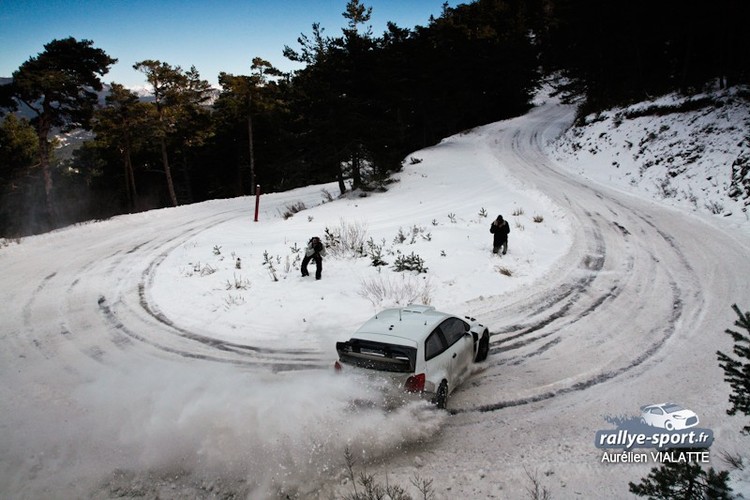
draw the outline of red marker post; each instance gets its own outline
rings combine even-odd
[[[260,186],[261,185],[256,185],[256,189],[255,195],[256,193],[255,206],[255,212],[254,221],[256,222],[258,221],[259,207],[260,191],[261,193]]]

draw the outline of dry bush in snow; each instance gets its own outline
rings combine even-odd
[[[430,304],[433,287],[429,280],[410,275],[401,274],[403,275],[394,276],[378,274],[375,278],[361,280],[359,295],[368,299],[374,306],[378,306],[384,303],[399,305],[404,305],[412,303]]]

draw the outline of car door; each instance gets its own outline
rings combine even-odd
[[[473,361],[474,350],[473,339],[469,332],[469,325],[458,318],[448,318],[441,323],[439,327],[443,334],[448,347],[445,354],[450,359],[449,380],[449,386],[451,391],[463,382],[468,376],[470,372],[470,367]]]
[[[425,342],[425,371],[429,382],[434,386],[432,390],[436,391],[442,379],[445,378],[451,384],[451,353],[446,353],[447,345],[443,333],[439,326],[430,333]]]

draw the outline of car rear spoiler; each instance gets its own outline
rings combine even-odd
[[[388,344],[358,339],[353,339],[345,342],[336,342],[336,348],[341,362],[364,368],[384,371],[409,373],[414,371],[416,362],[416,349],[412,347]]]

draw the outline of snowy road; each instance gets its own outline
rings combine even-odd
[[[559,124],[569,123],[568,110],[551,108],[538,111],[525,118],[529,125],[506,130],[487,127],[485,134],[495,139],[499,161],[516,175],[548,195],[569,212],[575,232],[573,248],[546,278],[522,291],[514,291],[512,299],[477,307],[473,313],[495,326],[492,351],[501,362],[507,379],[507,366],[520,365],[533,360],[534,377],[509,377],[514,400],[480,405],[479,409],[492,409],[590,387],[620,375],[642,376],[643,363],[683,348],[713,353],[722,337],[710,335],[733,318],[728,306],[748,295],[748,284],[742,277],[749,265],[747,239],[739,240],[697,218],[572,178],[550,164],[543,151],[545,142],[559,133]]]
[[[469,134],[495,161],[485,164],[485,175],[503,185],[509,170],[523,189],[540,191],[562,208],[572,231],[572,246],[532,283],[499,295],[470,299],[467,311],[489,325],[493,333],[490,359],[471,381],[451,396],[452,416],[444,422],[413,409],[396,428],[419,427],[377,445],[383,450],[403,441],[399,453],[381,453],[371,469],[407,484],[414,473],[433,478],[440,498],[524,497],[527,471],[538,471],[555,498],[624,497],[628,481],[643,477],[649,469],[643,465],[604,465],[592,441],[597,430],[609,427],[604,417],[635,413],[641,405],[668,400],[699,407],[702,421],[715,432],[717,448],[734,452],[748,448],[748,439],[738,437],[739,422],[726,416],[727,392],[714,352],[731,348],[723,330],[735,321],[729,305],[750,297],[750,239],[746,232],[732,232],[715,220],[709,221],[580,180],[547,159],[544,146],[572,120],[571,109],[548,104],[519,119],[483,127]],[[246,199],[179,207],[180,223],[174,225],[170,210],[145,213],[35,237],[0,250],[0,262],[5,270],[0,293],[3,315],[0,360],[2,415],[2,490],[19,499],[70,487],[71,494],[91,494],[91,484],[108,483],[101,491],[114,494],[113,466],[133,466],[123,455],[150,442],[153,470],[163,470],[161,479],[191,466],[157,449],[177,436],[163,430],[160,418],[188,419],[174,408],[188,406],[196,389],[224,387],[224,382],[239,372],[260,380],[257,385],[216,401],[217,412],[253,404],[267,374],[322,367],[331,354],[313,345],[265,345],[217,336],[163,312],[152,292],[156,271],[166,258],[207,230],[247,215]],[[207,434],[198,446],[201,457],[228,452],[231,438],[207,442]],[[175,479],[180,493],[221,489]],[[351,424],[349,416],[317,428],[327,435]],[[137,496],[137,487],[150,478],[124,478],[126,494]],[[274,198],[276,208],[300,200],[299,192]],[[109,449],[110,444],[142,429],[144,436]],[[138,391],[155,379],[165,379],[145,397]],[[204,381],[206,364],[217,367],[216,380]],[[220,491],[244,491],[240,480]],[[101,471],[91,467],[92,457],[104,458]],[[320,194],[311,191],[304,201],[311,207]],[[285,456],[285,445],[270,451]],[[269,471],[252,461],[258,474]],[[372,421],[363,420],[360,429],[372,427]],[[116,398],[120,404],[99,404]],[[129,411],[143,419],[122,416]]]
[[[595,430],[613,428],[604,417],[637,416],[640,406],[653,402],[676,401],[701,408],[703,422],[714,429],[717,439],[714,449],[735,453],[748,447],[747,437],[740,437],[738,421],[725,416],[728,390],[716,361],[717,348],[729,353],[731,346],[723,331],[737,319],[729,307],[750,297],[750,243],[747,232],[721,227],[720,221],[701,219],[569,175],[545,155],[545,146],[572,119],[566,108],[544,107],[509,123],[488,126],[480,131],[494,147],[499,161],[518,178],[545,193],[567,210],[575,230],[572,249],[545,277],[528,287],[496,300],[475,301],[472,313],[490,322],[494,332],[489,366],[452,398],[458,414],[441,440],[430,449],[427,462],[444,464],[433,477],[464,477],[462,494],[482,498],[490,495],[512,498],[524,497],[530,484],[526,471],[537,474],[556,498],[628,497],[627,483],[645,477],[651,465],[600,464],[601,452],[593,446]],[[457,473],[455,464],[467,461],[481,469],[481,474]],[[728,468],[718,460],[714,466]]]

